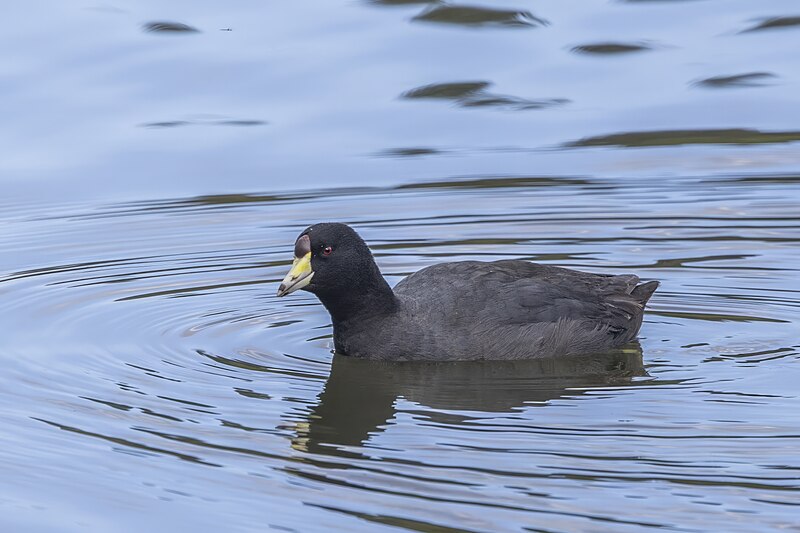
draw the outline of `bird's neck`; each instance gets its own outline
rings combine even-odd
[[[357,323],[367,321],[374,317],[385,316],[394,313],[399,305],[397,299],[391,288],[381,275],[369,282],[348,291],[329,293],[318,293],[317,295],[330,314],[335,327],[346,328]]]

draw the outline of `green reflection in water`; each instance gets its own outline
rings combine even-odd
[[[467,26],[472,27],[493,27],[526,28],[548,25],[546,20],[536,17],[528,11],[505,9],[499,9],[477,6],[440,5],[429,8],[412,19],[416,21]]]
[[[800,16],[779,16],[777,17],[772,17],[763,19],[757,24],[745,30],[739,33],[746,33],[769,30],[792,28],[793,27],[800,26]]]
[[[682,130],[665,130],[618,133],[607,135],[588,137],[568,143],[564,147],[618,146],[629,147],[673,146],[678,145],[705,144],[761,144],[794,142],[800,140],[800,131],[788,131],[766,132],[754,129],[733,128],[729,129]]]

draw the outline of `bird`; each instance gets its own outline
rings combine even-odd
[[[520,260],[446,262],[426,267],[404,278],[392,288],[382,275],[366,242],[347,224],[325,221],[306,228],[295,241],[293,265],[279,286],[277,296],[282,297],[302,289],[315,295],[331,316],[335,353],[365,359],[389,361],[435,361],[510,360],[592,354],[614,349],[634,340],[641,326],[645,306],[659,285],[658,280],[641,283],[637,275],[596,274]]]

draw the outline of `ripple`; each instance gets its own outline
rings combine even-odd
[[[54,3],[42,11],[36,2],[8,3],[6,40],[15,60],[4,64],[7,132],[0,181],[0,425],[0,460],[7,489],[0,496],[3,531],[38,531],[177,530],[335,530],[542,531],[785,531],[797,526],[800,481],[797,368],[800,363],[798,161],[793,110],[796,63],[792,14],[755,2],[610,1],[561,3],[400,0],[358,0],[344,5],[250,2],[232,4],[188,2],[115,16]],[[513,365],[384,365],[333,357],[330,318],[315,298],[302,292],[277,300],[274,290],[291,262],[293,240],[308,223],[346,220],[366,238],[390,283],[429,265],[454,260],[526,259],[594,272],[631,273],[663,282],[646,313],[638,345],[585,360],[534,361]],[[146,28],[174,16],[177,27]],[[603,45],[642,46],[649,50],[604,49]],[[571,151],[568,140],[597,147]]]
[[[397,148],[384,150],[376,155],[386,157],[420,157],[434,155],[441,155],[446,153],[446,151],[427,147],[408,147],[404,148]]]
[[[390,524],[396,514],[425,527],[426,523],[464,529],[464,520],[520,524],[537,514],[558,530],[583,530],[603,524],[661,523],[703,526],[702,501],[720,501],[765,517],[764,505],[792,510],[792,506],[752,502],[752,497],[783,503],[800,490],[790,472],[799,435],[792,423],[797,400],[791,368],[799,361],[795,324],[800,310],[793,259],[800,225],[793,196],[794,175],[738,175],[671,179],[478,174],[415,180],[396,186],[286,192],[252,191],[104,205],[69,205],[38,211],[13,211],[2,244],[29,258],[0,277],[4,323],[2,416],[30,446],[13,448],[15,465],[51,464],[60,480],[78,467],[126,498],[231,498],[254,510],[277,494],[313,513],[331,507],[360,516],[372,509]],[[524,258],[598,272],[634,272],[663,282],[646,315],[640,341],[618,352],[583,358],[452,365],[371,363],[332,355],[330,318],[312,296],[300,293],[278,301],[272,289],[290,263],[293,238],[320,213],[341,213],[365,235],[390,280],[443,260]],[[623,509],[629,494],[655,506],[652,519],[608,509],[610,500]],[[230,526],[255,523],[233,512]],[[129,481],[137,474],[158,488]]]
[[[439,3],[440,0],[364,0],[369,3],[380,6],[388,6],[392,7],[397,6],[420,5],[429,4],[434,4]]]
[[[139,125],[146,128],[165,129],[196,125],[219,126],[235,126],[244,127],[261,126],[269,123],[261,120],[245,119],[212,118],[208,117],[200,117],[198,118],[181,120],[161,121],[144,123]]]
[[[701,0],[619,0],[617,1],[628,3],[680,3],[700,1]]]
[[[518,187],[523,188],[555,186],[576,186],[589,185],[598,182],[591,180],[577,178],[537,176],[488,176],[457,179],[453,178],[447,180],[420,182],[397,186],[397,190],[410,189],[435,189],[439,188],[450,189],[474,189]]]

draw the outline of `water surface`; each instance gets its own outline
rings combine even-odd
[[[793,531],[800,522],[800,407],[797,384],[800,355],[800,180],[796,10],[793,2],[585,2],[580,10],[557,1],[496,4],[378,1],[216,4],[191,2],[70,5],[51,1],[10,7],[11,30],[1,34],[4,129],[0,130],[0,424],[0,528],[4,531],[326,531]],[[333,355],[329,317],[312,296],[274,297],[299,230],[320,219],[348,222],[366,237],[391,284],[427,265],[449,260],[519,258],[598,272],[632,273],[661,281],[637,341],[613,353],[558,360],[432,364],[370,363]]]

